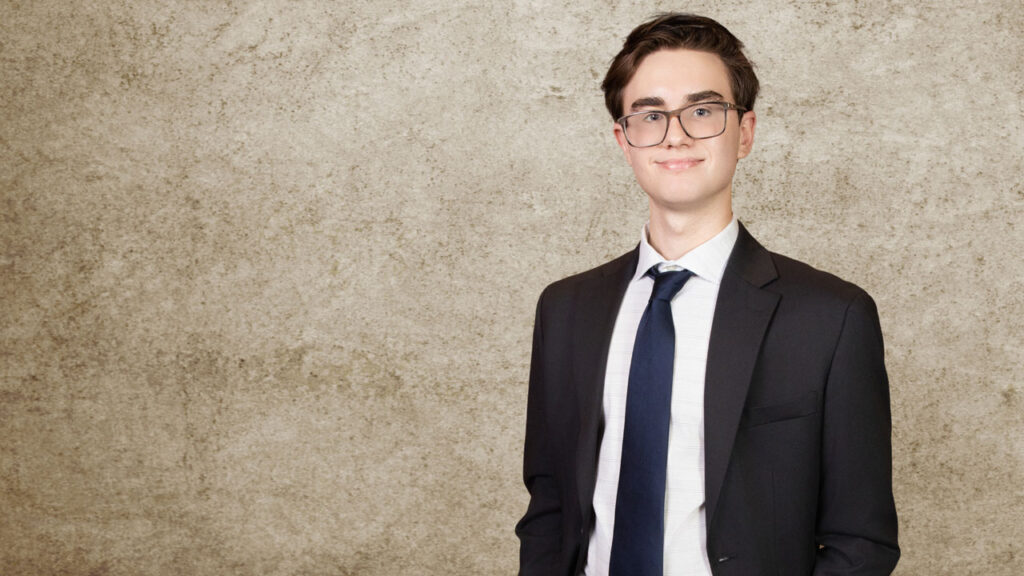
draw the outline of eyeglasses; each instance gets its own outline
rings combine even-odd
[[[667,135],[672,117],[677,117],[684,132],[692,139],[705,139],[718,136],[725,131],[729,109],[734,109],[741,115],[746,109],[727,102],[716,101],[693,104],[673,111],[647,110],[623,116],[616,121],[622,126],[627,141],[631,146],[640,148],[656,146],[662,143]]]

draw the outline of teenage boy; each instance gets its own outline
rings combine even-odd
[[[656,576],[699,575],[888,575],[898,561],[897,522],[891,487],[890,405],[881,334],[875,302],[856,285],[765,249],[738,223],[730,204],[736,162],[750,153],[755,133],[758,81],[738,39],[713,19],[683,14],[666,14],[635,28],[613,61],[602,85],[617,141],[649,201],[650,214],[637,247],[609,263],[549,285],[540,296],[535,323],[528,399],[524,475],[531,503],[515,530],[521,542],[520,575]]]

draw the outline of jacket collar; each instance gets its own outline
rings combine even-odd
[[[727,264],[720,287],[711,330],[705,378],[704,416],[705,438],[705,500],[707,523],[709,529],[713,520],[747,394],[764,337],[776,309],[780,295],[765,288],[779,276],[770,253],[753,238],[742,225],[735,246]]]

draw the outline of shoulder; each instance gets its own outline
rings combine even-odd
[[[607,287],[619,285],[623,278],[632,276],[635,271],[638,252],[636,247],[621,256],[590,269],[558,280],[548,285],[542,292],[540,298],[540,303],[545,306],[561,306],[576,300],[581,292],[589,290],[599,290]]]
[[[780,294],[782,303],[792,304],[825,305],[843,305],[861,299],[869,299],[867,293],[854,283],[795,259],[766,249],[741,224],[739,234],[726,270],[752,286]]]
[[[795,301],[814,308],[823,307],[845,311],[851,307],[863,309],[874,309],[875,305],[870,295],[858,285],[829,272],[821,270],[801,261],[773,252],[768,253],[777,271],[778,278],[767,288],[780,294],[791,303]]]
[[[789,288],[794,288],[833,294],[840,296],[850,296],[863,291],[859,286],[834,274],[814,267],[809,264],[775,252],[768,252],[778,272],[778,283]]]

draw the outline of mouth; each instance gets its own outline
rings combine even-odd
[[[664,169],[671,171],[683,171],[693,167],[703,161],[702,159],[688,158],[675,158],[654,162],[659,166]]]

